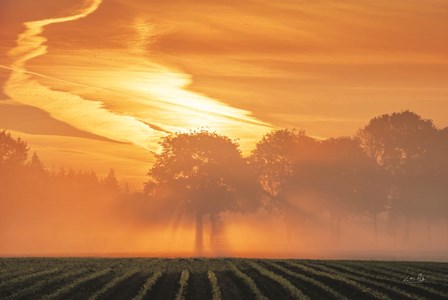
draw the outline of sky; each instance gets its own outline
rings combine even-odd
[[[0,0],[0,126],[25,139],[49,168],[93,169],[103,175],[113,166],[121,179],[139,188],[153,160],[151,152],[159,150],[158,141],[170,133],[201,128],[206,128],[239,140],[243,152],[248,153],[263,134],[277,128],[303,128],[310,135],[321,138],[353,135],[375,115],[408,109],[433,120],[438,127],[448,127],[448,40],[445,36],[448,31],[448,0],[339,0],[290,0],[278,1],[256,0],[241,1],[167,0],[163,1],[125,0]]]

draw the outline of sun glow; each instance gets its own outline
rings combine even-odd
[[[126,248],[145,253],[190,253],[195,246],[195,216],[191,212],[180,218],[170,206],[152,210],[158,200],[143,198],[144,185],[153,179],[148,174],[163,149],[163,139],[171,134],[211,132],[228,137],[238,145],[237,152],[249,167],[253,162],[251,155],[266,134],[277,129],[295,128],[323,143],[332,137],[354,137],[375,116],[408,110],[434,121],[435,126],[446,133],[448,121],[448,41],[442,33],[448,32],[447,0],[406,0],[234,1],[59,0],[0,0],[0,134],[3,130],[28,142],[30,158],[35,150],[48,172],[45,179],[50,187],[58,176],[67,182],[83,173],[96,172],[99,191],[110,169],[114,168],[120,188],[116,195],[128,194],[124,206],[110,208],[110,194],[101,200],[83,195],[91,188],[76,188],[74,193],[49,188],[31,176],[30,189],[22,189],[22,176],[17,177],[17,189],[7,198],[0,181],[0,233],[8,237],[0,242],[0,252],[33,249],[42,254],[52,247],[61,253],[88,251],[123,252]],[[204,254],[265,255],[269,250],[283,256],[290,250],[314,256],[313,250],[336,249],[336,234],[328,232],[339,226],[327,213],[315,205],[326,202],[337,212],[342,198],[335,201],[332,196],[342,191],[323,192],[321,185],[291,198],[301,212],[290,216],[270,214],[271,207],[258,207],[258,213],[220,212],[223,222],[221,241],[225,246],[218,252],[215,243],[217,221],[208,216],[204,223]],[[344,231],[367,250],[375,239],[370,233],[370,217],[363,214],[358,222],[346,222]],[[303,181],[317,182],[317,177],[331,175],[322,165],[319,172],[305,172],[288,185],[288,189],[302,188]],[[382,215],[383,249],[403,250],[395,245]],[[128,208],[141,200],[146,204],[132,208],[132,217],[121,219]],[[335,164],[348,151],[330,152]],[[162,219],[162,225],[141,213],[149,211]],[[419,232],[414,244],[425,242],[424,232]],[[49,199],[39,202],[33,188]],[[445,234],[440,225],[435,225],[434,234]],[[335,171],[333,178],[348,174],[346,170]],[[433,242],[434,248],[446,247],[446,242]],[[327,163],[326,159],[316,159],[310,165]],[[206,196],[207,200],[222,202],[221,198]],[[310,157],[321,152],[310,147]],[[285,229],[285,224],[296,230],[292,234]],[[226,147],[217,147],[209,152],[217,153]],[[17,191],[24,193],[22,201],[15,195]],[[8,169],[3,178],[9,179],[11,173]],[[361,194],[357,186],[351,194]],[[345,181],[334,190],[344,189]],[[276,157],[265,161],[284,161]],[[53,226],[66,222],[66,227]],[[21,244],[15,248],[14,239]],[[322,185],[330,185],[329,178]],[[106,241],[95,241],[103,236]],[[352,246],[346,239],[347,249]]]
[[[116,51],[98,53],[103,57],[103,62],[111,61],[120,62],[111,69],[84,69],[78,73],[80,77],[101,78],[83,82],[85,89],[92,88],[88,96],[79,96],[76,90],[79,82],[77,78],[68,78],[64,81],[52,82],[51,78],[60,78],[58,73],[51,76],[41,75],[39,82],[26,67],[26,63],[35,58],[43,56],[48,53],[48,48],[45,44],[47,40],[42,34],[46,25],[68,22],[84,18],[98,9],[102,1],[92,1],[90,5],[72,16],[24,23],[26,30],[19,36],[16,47],[9,52],[14,61],[11,66],[12,73],[6,84],[5,89],[7,95],[18,102],[37,107],[49,112],[54,117],[81,129],[88,130],[96,134],[120,141],[126,141],[150,150],[158,150],[157,141],[168,132],[193,129],[204,127],[247,140],[246,146],[265,132],[268,125],[251,117],[249,112],[241,109],[234,108],[204,95],[186,90],[192,82],[191,76],[171,69],[135,54],[141,54],[152,31],[147,27],[148,21],[138,20],[134,23],[137,36],[131,47],[134,51],[134,55],[124,55]],[[100,100],[94,95],[99,88],[112,92],[108,95],[119,94],[127,98],[127,104],[130,108],[133,103],[141,103],[149,112],[142,111],[139,115],[110,110],[107,103],[112,101]],[[238,133],[233,129],[236,125],[240,128]],[[52,86],[56,84],[60,87],[56,90]]]

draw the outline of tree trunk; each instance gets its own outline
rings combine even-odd
[[[210,233],[210,242],[211,250],[213,251],[213,255],[218,256],[225,256],[227,253],[227,240],[224,231],[224,224],[221,218],[218,214],[210,214],[210,226],[211,224]]]
[[[196,213],[196,222],[195,241],[195,255],[198,256],[202,256],[203,254],[203,215],[200,213]]]

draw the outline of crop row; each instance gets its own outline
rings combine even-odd
[[[221,300],[221,294],[219,286],[218,280],[214,272],[209,270],[207,273],[208,278],[212,287],[212,299],[215,300]]]
[[[5,297],[5,300],[12,299],[29,299],[33,295],[40,294],[46,287],[61,286],[66,284],[71,281],[88,272],[90,270],[77,269],[73,269],[63,273],[57,276],[48,276],[51,277],[45,280],[41,280],[33,284],[30,284],[25,287],[16,290],[14,293],[7,297]]]
[[[70,284],[64,286],[58,289],[51,294],[43,297],[43,299],[47,300],[58,299],[62,298],[74,290],[79,286],[87,282],[92,281],[111,272],[111,270],[109,269],[104,269],[96,272],[92,274],[86,275],[88,276],[83,276],[74,281]]]
[[[444,275],[444,268],[437,269],[437,265],[430,265],[430,270],[423,269],[424,265],[399,263],[342,261],[259,260],[243,259],[116,259],[77,259],[43,260],[35,259],[35,265],[30,261],[19,262],[18,267],[14,268],[11,262],[3,263],[8,271],[0,270],[0,299],[11,300],[35,298],[40,299],[89,299],[94,300],[114,298],[140,300],[154,298],[183,300],[188,299],[254,299],[258,300],[279,299],[448,299],[447,286]],[[420,284],[410,284],[403,282],[404,275],[425,271],[428,282]]]
[[[440,297],[448,299],[448,294],[428,286],[432,283],[422,284],[417,284],[409,285],[404,282],[405,278],[415,273],[411,270],[405,271],[407,269],[403,267],[391,269],[387,266],[382,266],[377,263],[371,265],[371,268],[367,269],[361,265],[357,265],[356,268],[345,265],[335,264],[330,262],[324,265],[322,263],[317,264],[319,268],[342,274],[347,277],[351,276],[348,272],[354,273],[358,281],[367,282],[378,285],[382,282],[392,290],[404,296],[411,297],[415,299],[430,297]],[[328,269],[332,267],[334,269]],[[433,278],[431,275],[429,278]],[[362,280],[363,277],[366,280]]]
[[[253,261],[248,261],[247,263],[253,268],[259,272],[263,276],[267,277],[276,282],[286,290],[287,290],[290,295],[295,299],[303,300],[307,300],[310,298],[306,296],[289,281],[280,275],[273,272],[265,268],[264,268]]]
[[[381,291],[386,294],[406,299],[425,299],[421,297],[399,288],[396,284],[394,284],[382,277],[373,276],[370,274],[348,268],[344,270],[339,270],[333,269],[329,266],[322,266],[320,265],[315,267],[324,272],[332,274],[337,274],[344,277],[357,282],[363,285],[376,290]]]

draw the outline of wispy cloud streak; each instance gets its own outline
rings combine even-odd
[[[21,103],[37,107],[48,112],[53,117],[80,129],[115,140],[133,143],[150,150],[157,150],[159,138],[171,132],[188,130],[203,127],[241,139],[243,149],[247,150],[251,144],[269,129],[270,125],[253,117],[250,111],[234,107],[201,93],[188,90],[193,81],[192,75],[179,70],[164,66],[147,55],[147,48],[153,43],[155,25],[149,19],[143,16],[135,18],[131,26],[135,34],[134,38],[128,36],[126,52],[107,49],[101,52],[101,57],[111,58],[111,64],[101,65],[105,61],[98,59],[94,61],[100,65],[92,65],[83,60],[82,56],[72,57],[68,54],[65,61],[58,63],[50,59],[49,72],[61,67],[67,68],[67,62],[83,68],[82,72],[74,70],[77,75],[73,78],[64,69],[60,77],[55,73],[50,76],[42,72],[31,71],[26,67],[29,61],[48,53],[47,38],[42,35],[46,26],[79,20],[93,14],[100,6],[103,0],[92,0],[81,9],[69,16],[28,22],[24,23],[26,30],[18,36],[16,47],[8,53],[14,62],[9,66],[0,66],[12,71],[5,85],[5,93],[11,98]],[[79,88],[88,89],[89,93],[79,94]],[[133,108],[137,102],[141,108],[138,112]],[[104,95],[111,98],[103,101]],[[125,61],[119,63],[120,58]]]
[[[9,52],[10,56],[14,59],[11,65],[11,74],[4,87],[6,94],[11,98],[21,103],[38,107],[51,113],[53,117],[64,121],[78,128],[120,141],[131,142],[144,148],[151,149],[153,144],[149,142],[150,137],[162,136],[160,132],[154,130],[142,122],[130,116],[119,115],[104,108],[102,102],[86,99],[68,92],[55,91],[41,84],[31,76],[32,73],[27,70],[26,63],[32,59],[47,54],[46,38],[41,35],[45,27],[52,24],[74,21],[86,17],[96,11],[103,0],[92,0],[87,6],[70,16],[29,22],[24,23],[26,30],[18,38],[16,47]]]

